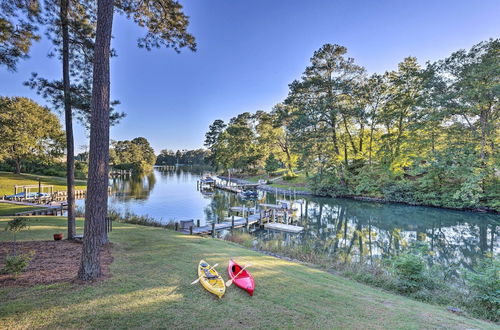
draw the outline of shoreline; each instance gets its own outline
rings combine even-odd
[[[282,194],[289,196],[305,196],[325,198],[341,198],[350,199],[363,202],[389,204],[398,204],[412,206],[426,207],[466,212],[470,212],[486,214],[500,214],[500,212],[487,207],[471,208],[455,208],[451,207],[430,205],[405,202],[392,201],[377,197],[362,196],[348,195],[335,197],[315,194],[311,191],[295,190],[274,187],[267,185],[258,185],[257,189],[268,192]],[[239,184],[250,184],[253,182],[240,178],[231,178],[230,181]],[[217,178],[224,180],[229,181],[229,178],[224,176],[217,176]]]

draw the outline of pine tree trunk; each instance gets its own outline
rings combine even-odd
[[[83,280],[91,280],[97,278],[100,274],[100,264],[99,257],[101,244],[105,235],[105,218],[107,213],[108,185],[109,141],[109,108],[110,78],[109,63],[114,1],[110,0],[98,0],[96,40],[94,50],[93,85],[92,93],[91,110],[90,149],[88,182],[86,204],[84,236],[81,264],[78,277]]]
[[[72,120],[72,115],[69,64],[69,37],[68,12],[69,0],[61,0],[60,7],[60,14],[62,37],[62,51],[63,73],[64,102],[65,118],[65,122],[67,153],[67,192],[68,214],[68,239],[72,240],[76,234],[75,213],[75,186],[74,149],[74,142]]]

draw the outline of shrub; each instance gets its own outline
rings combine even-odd
[[[13,235],[13,242],[12,240],[13,246],[13,254],[16,255],[16,234],[22,230],[26,228],[29,228],[29,223],[27,219],[22,217],[15,217],[15,218],[7,222],[7,225],[4,230],[6,231],[10,231]]]
[[[399,280],[399,290],[405,293],[412,293],[417,291],[423,288],[425,283],[425,275],[426,265],[424,260],[421,256],[414,254],[409,253],[405,253],[395,257],[392,261],[392,267],[393,271]]]
[[[411,182],[399,181],[386,186],[382,190],[385,200],[396,202],[415,203],[415,198],[414,194],[415,188]]]
[[[466,272],[466,282],[471,293],[470,300],[468,304],[470,309],[479,316],[482,316],[496,322],[500,321],[500,260],[497,258],[481,261],[473,271]]]
[[[27,267],[32,259],[34,255],[34,251],[30,251],[29,253],[21,254],[18,255],[14,254],[6,256],[4,268],[2,270],[3,273],[9,274],[13,274],[16,276],[23,272]]]

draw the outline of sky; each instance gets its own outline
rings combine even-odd
[[[193,149],[203,147],[204,133],[215,119],[227,120],[245,111],[269,110],[287,96],[289,83],[300,77],[314,52],[327,42],[347,47],[349,56],[354,58],[356,63],[365,67],[369,73],[380,73],[397,68],[397,64],[408,56],[415,56],[421,64],[442,59],[459,49],[466,49],[483,40],[500,37],[500,0],[371,1],[351,0],[180,0],[185,12],[190,18],[189,32],[195,36],[198,47],[196,53],[185,49],[179,55],[170,49],[146,51],[137,47],[137,38],[143,35],[144,31],[125,18],[115,14],[112,45],[119,55],[111,60],[111,97],[122,102],[117,109],[128,114],[120,123],[111,129],[111,140],[131,139],[141,136],[147,138],[157,152],[163,149]],[[23,84],[34,71],[47,78],[60,78],[62,69],[58,60],[46,58],[52,46],[44,39],[32,47],[30,59],[19,62],[17,71],[13,73],[0,66],[0,96],[27,96],[42,104],[46,104],[42,98]],[[79,153],[88,143],[87,134],[81,126],[75,125],[75,142]]]

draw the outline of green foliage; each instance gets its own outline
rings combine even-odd
[[[13,255],[14,257],[18,254],[17,253],[16,234],[20,232],[22,230],[26,228],[29,228],[29,223],[27,218],[20,217],[16,217],[9,221],[8,220],[7,226],[3,229],[6,231],[10,231],[13,235],[13,243],[12,241],[13,249]],[[17,259],[11,262],[15,263]]]
[[[415,203],[414,187],[412,183],[407,181],[396,181],[381,189],[386,200],[394,202],[398,202]]]
[[[211,164],[211,156],[210,152],[204,149],[188,150],[177,150],[177,152],[170,150],[165,149],[161,151],[156,160],[156,165],[168,165],[172,166],[177,164],[186,165],[196,165],[203,166]]]
[[[500,209],[500,187],[497,169],[500,165],[500,154],[497,147],[500,136],[500,115],[498,99],[498,87],[500,39],[492,39],[473,46],[469,51],[459,50],[443,60],[421,67],[414,56],[403,59],[396,70],[367,77],[364,69],[347,56],[347,48],[338,45],[326,44],[315,52],[300,78],[290,84],[288,97],[269,112],[259,111],[252,115],[245,113],[233,118],[227,128],[221,124],[211,127],[210,146],[214,163],[224,168],[235,168],[238,172],[263,171],[271,153],[290,171],[303,170],[309,178],[312,190],[319,195],[332,196],[345,196],[358,195],[381,198],[394,202],[468,209],[483,208]]]
[[[34,1],[2,1],[0,15],[0,65],[5,65],[10,71],[16,71],[17,60],[27,58],[33,41],[39,40],[40,36],[37,33],[38,28],[36,21],[40,13],[40,1],[32,0]]]
[[[27,218],[19,217],[15,217],[15,218],[9,221],[8,221],[7,225],[4,230],[12,232],[14,235],[22,230],[26,228],[29,228],[29,222]]]
[[[283,176],[283,179],[289,181],[294,179],[298,177],[298,176],[295,172],[291,171],[287,171]]]
[[[491,320],[496,322],[500,321],[500,260],[497,258],[482,260],[475,269],[466,273],[466,279],[471,295],[469,302],[469,308],[474,311],[477,315],[489,318]]]
[[[5,260],[5,264],[2,270],[3,273],[8,274],[13,274],[16,276],[22,273],[28,267],[29,263],[33,258],[34,254],[34,250],[29,253],[22,254],[16,255],[10,255],[6,256]]]
[[[66,176],[66,164],[53,159],[36,159],[29,161],[23,161],[23,172],[27,173],[47,176],[64,177]],[[88,171],[88,167],[86,163],[81,162],[77,161],[75,164],[75,179],[86,179]],[[15,172],[15,164],[8,164],[11,162],[6,162],[4,163],[0,163],[0,171]]]
[[[280,162],[276,159],[274,154],[272,153],[271,153],[266,160],[265,165],[265,170],[269,175],[274,172],[278,170],[280,167]]]
[[[112,142],[112,149],[110,149],[110,163],[114,168],[121,169],[131,170],[137,173],[143,173],[151,170],[156,161],[156,156],[153,149],[145,138],[141,137],[130,140]]]
[[[400,255],[399,255],[392,260],[392,268],[395,274],[399,280],[399,288],[402,292],[407,293],[412,293],[422,289],[425,281],[425,276],[426,264],[423,258],[419,255],[411,253],[405,253]]]
[[[0,133],[0,161],[2,158],[12,161],[15,165],[15,169],[16,173],[20,173],[22,164],[26,161],[37,159],[51,159],[62,154],[64,143],[64,134],[58,119],[56,115],[52,114],[48,108],[39,105],[33,101],[27,98],[17,97],[0,97]]]

